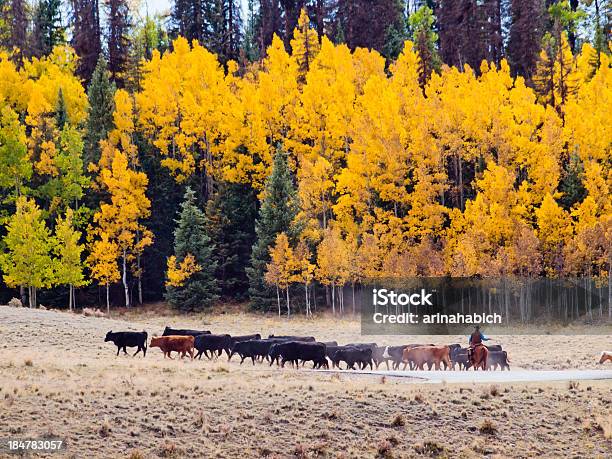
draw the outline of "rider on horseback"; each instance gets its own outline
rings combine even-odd
[[[476,347],[477,345],[482,344],[483,341],[487,341],[490,339],[480,332],[480,326],[476,324],[474,332],[470,335],[469,340],[469,344],[470,348]]]
[[[483,341],[487,341],[491,339],[487,337],[480,331],[480,326],[476,325],[473,333],[469,337],[468,357],[471,361],[473,350],[478,346],[483,345]]]

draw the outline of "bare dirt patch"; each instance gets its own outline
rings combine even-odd
[[[612,452],[612,388],[610,382],[491,384],[406,384],[393,378],[317,373],[230,362],[223,358],[215,361],[164,360],[160,352],[150,348],[146,358],[115,357],[116,347],[102,341],[107,330],[147,330],[150,336],[167,325],[209,329],[236,334],[253,333],[313,334],[322,340],[371,341],[359,335],[359,322],[351,319],[288,319],[239,313],[181,317],[129,313],[118,319],[87,317],[74,314],[0,307],[0,438],[56,435],[65,438],[69,446],[59,457],[243,457],[476,457],[500,455],[504,457],[609,457]],[[541,336],[499,337],[517,367],[536,369],[597,368],[596,355],[611,344],[610,336],[576,337]],[[376,341],[395,344],[428,337],[377,337]],[[439,343],[464,342],[466,337],[430,337]]]

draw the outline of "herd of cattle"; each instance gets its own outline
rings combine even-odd
[[[229,362],[235,354],[240,357],[240,365],[249,357],[254,365],[256,361],[268,361],[270,365],[275,363],[283,368],[287,361],[298,367],[306,362],[313,362],[313,368],[329,368],[329,363],[335,368],[341,369],[340,363],[344,363],[347,369],[379,368],[381,363],[385,363],[387,369],[398,370],[403,363],[403,371],[408,367],[412,370],[417,369],[453,369],[468,370],[471,365],[467,349],[458,344],[438,346],[431,344],[410,344],[395,346],[380,346],[375,343],[352,343],[340,346],[336,341],[326,342],[317,342],[315,338],[310,336],[279,336],[271,335],[263,340],[260,334],[233,336],[226,334],[213,334],[209,331],[182,329],[174,329],[166,327],[161,337],[153,336],[148,347],[159,347],[166,356],[172,359],[171,352],[177,352],[182,358],[188,355],[193,359],[205,355],[208,359],[219,358],[225,351]],[[138,347],[134,356],[140,352],[146,357],[148,336],[146,331],[138,332],[116,332],[108,331],[104,342],[113,342],[117,347],[117,356],[121,350],[127,355],[126,347]],[[489,370],[502,369],[510,369],[507,353],[498,345],[486,346],[489,350],[485,368]]]

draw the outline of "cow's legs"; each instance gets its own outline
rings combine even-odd
[[[126,348],[126,346],[123,346],[123,351],[125,355],[128,355]]]
[[[118,356],[121,349],[121,348],[119,345],[118,347],[116,356]]]
[[[131,356],[133,357],[137,354],[142,350],[141,346],[138,346],[138,347],[137,351]]]

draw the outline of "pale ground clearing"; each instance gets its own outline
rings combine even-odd
[[[324,318],[309,320],[299,316],[290,320],[269,316],[235,313],[222,315],[160,316],[160,311],[125,315],[119,319],[99,319],[66,313],[0,307],[0,438],[52,434],[66,438],[69,448],[58,456],[71,457],[316,457],[492,457],[609,457],[612,451],[612,383],[603,381],[478,384],[406,384],[398,378],[325,373],[225,362],[164,360],[158,349],[150,349],[146,358],[114,357],[116,347],[102,341],[107,330],[146,329],[150,336],[167,325],[210,329],[216,332],[243,333],[312,334],[321,340],[372,341],[371,337],[360,337],[358,320]],[[596,356],[612,342],[608,336],[504,336],[497,339],[510,354],[514,368],[556,370],[569,369],[599,369]],[[418,337],[436,343],[464,342],[465,337]],[[376,338],[379,343],[396,344],[415,341],[410,337]]]

